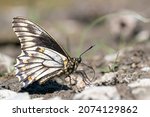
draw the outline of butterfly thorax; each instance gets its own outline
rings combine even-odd
[[[69,58],[71,59],[66,59],[64,62],[64,70],[67,75],[68,75],[74,72],[74,70],[75,72],[78,66],[80,62],[81,64],[81,58]]]

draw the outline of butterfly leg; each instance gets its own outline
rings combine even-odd
[[[94,68],[84,63],[81,63],[81,65],[85,66],[93,71],[93,77],[91,81],[94,81],[95,79],[95,70],[93,69]]]
[[[83,82],[84,81],[86,85],[89,85],[91,81],[84,71],[85,70],[78,70],[74,73],[80,74],[83,78]]]
[[[69,79],[70,85],[73,86],[77,84],[77,80],[70,77],[72,76],[68,75]],[[73,81],[72,82],[72,80],[73,80]]]

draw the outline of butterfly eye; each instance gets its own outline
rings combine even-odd
[[[81,63],[82,60],[80,56],[79,58],[77,58],[78,63]]]

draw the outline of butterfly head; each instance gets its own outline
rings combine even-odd
[[[72,61],[73,64],[74,62],[75,70],[81,62],[82,60],[82,55],[95,46],[90,46],[89,48],[82,53],[80,55],[78,58],[72,58],[73,60],[72,59],[73,63]]]
[[[94,46],[95,45],[91,46],[83,52],[82,52],[78,58],[72,58],[74,59],[73,62],[74,60],[76,64],[77,64],[81,63],[82,59],[82,55],[86,53],[88,51],[94,47]]]

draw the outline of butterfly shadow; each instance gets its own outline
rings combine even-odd
[[[52,93],[56,91],[67,90],[71,89],[65,85],[61,85],[59,84],[55,81],[49,81],[42,85],[39,85],[38,81],[36,82],[35,82],[31,85],[27,86],[29,87],[23,88],[18,92],[28,92],[30,94],[41,94]]]

